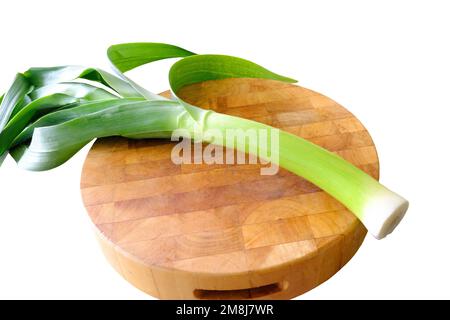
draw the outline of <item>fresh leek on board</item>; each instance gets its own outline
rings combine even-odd
[[[221,132],[231,129],[251,129],[278,130],[265,124],[204,109],[188,104],[177,96],[179,89],[185,86],[209,80],[232,78],[262,78],[292,83],[297,81],[274,73],[250,61],[225,55],[199,55],[179,47],[158,43],[129,43],[110,46],[108,56],[117,76],[99,69],[70,66],[44,68],[33,68],[17,75],[12,85],[0,100],[0,164],[9,151],[20,167],[37,171],[51,169],[62,164],[93,139],[110,136],[120,136],[132,138],[170,138],[173,131],[182,129],[191,134],[201,137],[204,141],[235,148],[249,153],[249,145],[230,145],[229,141],[207,137],[204,133],[211,129]],[[408,201],[388,189],[364,172],[340,157],[302,138],[280,130],[276,160],[280,166],[312,182],[338,200],[357,216],[376,238],[381,239],[394,230],[407,211]],[[168,58],[181,58],[170,68],[169,79],[174,99],[170,100],[148,91],[123,74],[128,71],[147,63]],[[270,146],[265,150],[258,150],[258,154],[268,154]],[[88,80],[82,83],[79,79]]]

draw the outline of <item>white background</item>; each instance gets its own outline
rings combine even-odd
[[[29,67],[74,64],[107,67],[105,51],[110,44],[139,41],[165,42],[178,45],[199,53],[222,53],[248,58],[278,73],[297,78],[300,84],[330,96],[356,114],[370,131],[378,148],[381,165],[381,181],[410,200],[410,211],[394,233],[380,242],[368,236],[356,256],[330,280],[300,297],[300,299],[367,298],[450,298],[450,252],[449,248],[450,220],[449,199],[450,57],[449,37],[450,11],[446,1],[229,1],[60,1],[14,1],[3,2],[0,23],[0,90],[4,92],[16,73]],[[18,170],[10,157],[0,169],[0,298],[65,298],[150,299],[116,274],[103,257],[93,235],[91,224],[83,208],[79,191],[80,172],[87,148],[64,165],[49,172],[35,173]],[[160,91],[167,88],[167,63],[160,63],[155,67],[145,68],[134,77],[151,90]]]

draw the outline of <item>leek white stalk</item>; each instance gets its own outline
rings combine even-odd
[[[391,191],[367,174],[342,158],[302,138],[280,130],[278,143],[279,154],[271,159],[279,159],[278,165],[308,180],[322,189],[346,206],[352,212],[357,216],[375,238],[381,239],[393,231],[406,213],[408,206],[408,201],[399,195]],[[211,112],[205,117],[203,125],[204,130],[211,128],[222,130],[233,129],[252,129],[279,130],[269,126],[249,120]],[[267,150],[259,150],[259,154],[267,154],[271,151],[270,140],[261,146],[267,145]],[[248,144],[245,149],[240,150],[244,152],[248,152]],[[219,144],[220,141],[213,141]]]

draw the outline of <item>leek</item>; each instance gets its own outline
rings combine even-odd
[[[110,46],[108,56],[116,72],[116,76],[99,69],[70,66],[47,68],[33,68],[17,76],[12,86],[0,100],[0,159],[9,151],[20,167],[30,170],[48,170],[60,165],[66,161],[93,139],[101,137],[118,136],[133,138],[170,138],[173,131],[182,129],[189,136],[200,137],[203,141],[234,148],[247,153],[251,151],[249,144],[235,145],[224,139],[213,139],[205,133],[212,129],[224,133],[230,129],[260,129],[272,132],[277,129],[264,124],[207,110],[189,104],[177,97],[178,90],[187,85],[205,81],[229,78],[262,78],[292,83],[296,81],[274,73],[252,62],[235,57],[220,55],[198,55],[190,51],[172,45],[149,43],[134,43]],[[385,187],[364,172],[338,156],[308,141],[283,131],[279,131],[279,145],[275,159],[280,166],[312,182],[338,200],[357,216],[374,236],[380,239],[391,233],[403,217],[408,207],[408,201]],[[147,63],[168,58],[181,58],[170,68],[169,79],[174,100],[166,99],[151,92],[132,81],[123,73]],[[258,150],[259,155],[270,154],[270,142]],[[90,83],[79,83],[75,79],[87,79]]]

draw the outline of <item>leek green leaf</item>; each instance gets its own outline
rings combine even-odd
[[[145,64],[163,59],[187,57],[196,54],[194,53],[179,47],[168,44],[160,43],[124,43],[122,44],[113,45],[108,48],[107,54],[110,61],[117,69],[119,71],[123,73]]]
[[[13,158],[16,162],[19,167],[27,170],[34,171],[40,171],[49,170],[55,168],[69,160],[69,159],[85,146],[89,141],[82,141],[77,146],[73,146],[67,149],[57,151],[49,152],[35,152],[29,149],[28,145],[23,144],[12,149],[10,149],[10,153]]]
[[[58,166],[66,161],[85,145],[95,138],[111,136],[128,136],[139,135],[143,137],[165,137],[174,130],[182,126],[190,127],[189,119],[183,116],[186,112],[183,107],[175,101],[132,101],[125,99],[118,99],[114,101],[91,103],[86,108],[84,105],[59,112],[60,116],[58,120],[62,120],[61,113],[71,113],[72,118],[53,125],[34,128],[30,145],[21,144],[9,151],[20,167],[30,170],[47,170]],[[54,116],[56,112],[46,117]],[[76,118],[74,112],[77,112]]]
[[[80,66],[60,66],[58,67],[36,68],[31,68],[24,73],[24,74],[35,87],[40,87],[52,84],[71,81],[79,78],[98,82],[110,88],[123,97],[143,97],[140,93],[131,86],[128,82],[105,71],[97,68],[87,68]]]
[[[117,74],[130,84],[133,88],[149,100],[166,100],[166,99],[149,91],[124,75],[124,73],[137,67],[151,62],[171,58],[180,58],[192,55],[194,55],[194,53],[179,47],[167,44],[159,43],[126,43],[114,45],[108,48],[107,55]]]
[[[5,128],[0,134],[0,154],[2,154],[9,149],[12,142],[15,138],[28,124],[31,121],[35,118],[41,116],[65,105],[73,103],[77,101],[77,99],[67,95],[59,94],[52,94],[54,95],[45,96],[32,102],[22,109],[10,120]]]
[[[12,84],[4,96],[1,102],[0,107],[0,133],[6,125],[9,120],[11,115],[15,110],[18,105],[23,101],[32,88],[32,87],[27,79],[24,75],[19,73],[16,76]]]
[[[11,145],[13,147],[25,142],[31,138],[35,129],[41,127],[52,126],[77,118],[82,117],[88,114],[97,112],[109,107],[111,107],[128,102],[136,102],[141,100],[137,98],[129,98],[125,99],[110,99],[98,101],[90,101],[90,102],[67,105],[59,110],[43,116],[29,125],[19,134],[15,138]]]
[[[224,55],[195,55],[178,61],[171,67],[169,74],[169,80],[171,85],[171,89],[176,93],[181,87],[192,84],[212,80],[216,80],[230,78],[255,78],[268,79],[291,83],[297,82],[296,80],[274,73],[259,65],[247,60],[240,58]]]
[[[178,97],[177,93],[182,87],[193,84],[210,80],[217,80],[231,78],[259,78],[268,79],[291,83],[297,82],[296,80],[276,74],[259,65],[247,60],[240,58],[224,55],[195,55],[178,61],[172,66],[169,72],[169,79],[172,92],[181,102],[192,117],[201,125],[208,112],[195,106],[189,104]]]
[[[61,83],[51,84],[46,86],[40,87],[33,91],[29,93],[30,98],[33,100],[46,96],[54,94],[64,94],[76,98],[90,101],[95,100],[117,98],[119,97],[103,89],[89,84],[83,83],[77,83],[63,82]]]
[[[6,94],[1,97],[0,106],[0,132],[2,132],[4,128],[7,124],[12,114],[18,106],[19,108],[26,98],[27,93],[33,88],[23,74],[18,73],[16,76],[12,84]],[[7,154],[6,152],[2,151],[0,153],[0,165],[2,164]]]

